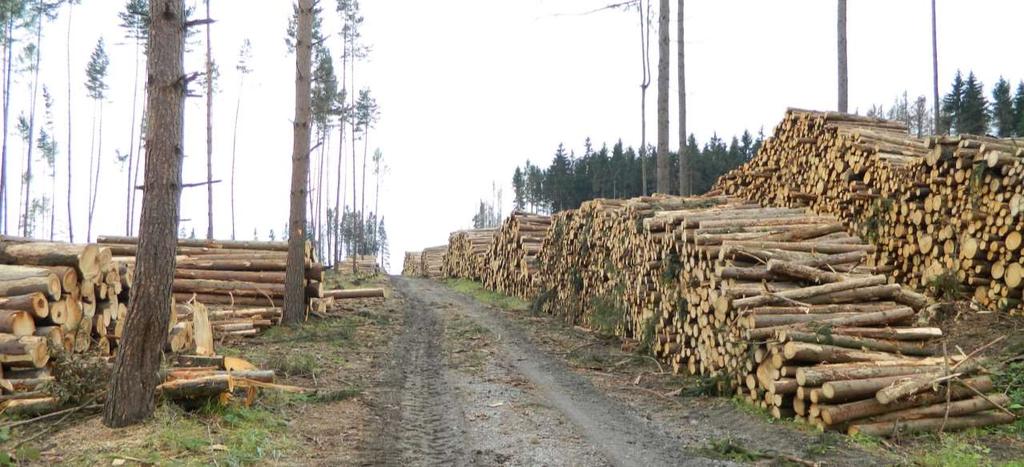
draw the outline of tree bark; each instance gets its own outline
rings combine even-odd
[[[155,408],[155,389],[159,381],[158,374],[163,346],[167,339],[175,259],[183,154],[183,113],[186,83],[183,68],[185,29],[184,0],[150,0],[150,41],[148,59],[148,128],[159,128],[160,132],[148,132],[146,148],[145,187],[140,228],[140,255],[136,264],[134,285],[103,414],[103,423],[109,427],[121,427],[138,423],[149,417]]]
[[[837,23],[838,47],[838,112],[848,113],[848,71],[847,48],[847,0],[838,0],[838,19]]]
[[[684,0],[678,0],[677,17],[677,62],[678,96],[679,128],[678,179],[679,194],[684,196],[691,195],[690,179],[689,156],[687,152],[686,107],[685,79],[684,44]]]
[[[300,0],[296,47],[296,73],[294,135],[292,161],[292,172],[290,197],[289,246],[286,273],[285,296],[282,320],[284,324],[295,324],[303,320],[305,312],[304,269],[305,263],[306,215],[305,199],[308,189],[306,183],[309,170],[310,135],[310,87],[313,10],[313,0]]]
[[[657,146],[657,192],[665,194],[671,194],[671,180],[669,156],[669,107],[670,59],[670,33],[669,28],[670,0],[660,0],[659,17],[659,44],[658,87]]]

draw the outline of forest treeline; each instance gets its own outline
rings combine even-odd
[[[971,70],[966,77],[958,69],[949,87],[949,92],[941,98],[939,109],[938,131],[942,134],[952,134],[994,135],[1001,138],[1024,137],[1024,80],[1019,80],[1015,86],[1001,76],[992,89],[990,97],[986,96],[984,84]],[[869,116],[905,122],[911,133],[919,137],[933,133],[933,107],[924,96],[918,96],[911,104],[905,91],[886,109],[884,105],[874,105],[866,112]]]
[[[588,137],[579,154],[560,143],[546,167],[529,162],[515,169],[512,179],[515,209],[547,213],[576,208],[584,201],[595,198],[628,198],[643,195],[643,168],[642,160],[646,158],[646,168],[654,167],[656,150],[649,146],[642,156],[633,146],[626,147],[620,139],[610,147],[606,144],[596,149]],[[701,146],[693,134],[688,137],[687,146],[692,174],[690,182],[694,193],[707,192],[718,177],[749,160],[757,151],[765,138],[762,130],[755,136],[746,130],[738,137],[734,136],[728,143],[716,134]],[[678,166],[678,152],[670,152],[670,165],[674,172]],[[655,186],[655,171],[647,169],[647,187]]]
[[[596,150],[588,137],[579,153],[560,144],[546,166],[528,162],[515,169],[512,179],[515,209],[547,213],[576,208],[584,201],[595,198],[628,198],[643,195],[641,156],[634,147],[624,147],[621,140],[610,147],[604,145]],[[988,134],[1000,137],[1024,137],[1024,79],[1014,86],[1001,76],[987,97],[984,85],[972,71],[965,76],[959,70],[940,103],[939,130],[945,134]],[[701,146],[691,133],[686,148],[691,161],[691,186],[695,194],[707,192],[718,177],[749,160],[757,151],[765,137],[762,130],[755,138],[748,130],[727,142],[715,134]],[[910,102],[905,91],[890,106],[874,105],[865,112],[869,116],[900,121],[906,124],[911,134],[922,136],[933,133],[933,107],[926,97],[920,96]],[[655,187],[656,175],[654,169],[656,149],[652,146],[645,150],[647,187]],[[482,200],[480,210],[474,218],[474,225],[487,226],[487,222],[478,223],[476,219],[487,219],[484,213],[495,208]],[[676,172],[678,165],[678,152],[670,152],[671,172]]]

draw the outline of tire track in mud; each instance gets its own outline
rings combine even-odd
[[[650,420],[639,416],[636,412],[603,394],[588,381],[571,371],[561,362],[532,345],[524,333],[513,324],[485,310],[484,306],[469,297],[457,293],[438,283],[420,279],[396,278],[395,282],[407,297],[416,297],[420,302],[425,297],[457,304],[460,312],[500,337],[502,351],[494,357],[505,359],[521,374],[535,385],[537,394],[565,416],[587,440],[588,444],[600,450],[612,464],[628,466],[685,465],[729,465],[732,463],[704,458],[684,448],[682,439],[666,432]],[[565,459],[566,463],[571,464],[572,459]]]
[[[374,403],[377,417],[372,434],[363,450],[363,465],[467,465],[466,452],[461,442],[463,417],[461,408],[456,404],[451,387],[445,377],[445,366],[441,343],[443,332],[442,322],[434,309],[415,293],[409,293],[407,285],[402,281],[395,281],[397,288],[405,300],[405,325],[402,335],[394,337],[386,368],[379,383]]]

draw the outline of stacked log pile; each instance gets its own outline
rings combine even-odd
[[[1003,399],[989,393],[992,382],[976,375],[977,365],[960,366],[962,359],[943,357],[934,341],[943,335],[939,329],[915,327],[917,312],[930,303],[926,297],[898,284],[885,274],[888,269],[868,264],[876,248],[849,234],[839,218],[817,215],[804,208],[763,208],[756,203],[723,197],[685,198],[658,196],[619,201],[597,200],[584,203],[578,210],[555,214],[540,255],[543,308],[574,324],[606,328],[611,321],[618,336],[646,342],[660,359],[670,362],[674,369],[718,378],[723,388],[738,391],[778,417],[794,417],[823,428],[886,434],[897,428],[919,431],[935,428],[935,403],[946,400],[946,387],[933,381],[955,381],[948,391],[954,407],[946,429],[1006,422],[1013,419],[999,409]],[[912,390],[875,404],[878,391],[913,380],[920,384]],[[801,374],[830,374],[801,384]]]
[[[438,246],[427,248],[422,251],[421,258],[420,270],[423,276],[428,278],[437,279],[444,277],[443,270],[443,260],[448,247],[446,244]]]
[[[485,257],[482,278],[483,285],[488,288],[504,294],[526,299],[532,298],[535,293],[534,282],[539,266],[539,256],[543,242],[552,222],[550,217],[546,216],[521,212],[514,212],[503,223]]]
[[[177,261],[173,286],[174,298],[179,302],[186,302],[194,298],[205,305],[231,305],[237,307],[279,307],[283,301],[285,284],[286,261],[288,245],[283,242],[201,240],[184,240],[179,240]],[[133,271],[138,239],[134,237],[102,236],[97,239],[102,247],[110,250],[118,263],[122,263],[125,270]],[[307,301],[322,297],[323,266],[316,260],[312,247],[308,243],[305,251],[305,286]]]
[[[489,228],[457,231],[450,234],[447,249],[443,257],[441,273],[446,277],[480,280],[485,268],[485,256],[494,242],[497,229]]]
[[[412,277],[419,277],[423,275],[421,270],[422,260],[422,252],[406,252],[404,257],[402,275]]]
[[[375,276],[381,273],[381,269],[375,256],[367,255],[354,255],[346,258],[342,261],[335,265],[335,270],[343,274],[355,274],[359,276]]]
[[[50,347],[78,353],[94,350],[107,354],[120,336],[126,309],[124,304],[131,281],[131,274],[121,274],[108,249],[96,246],[32,241],[21,239],[13,240],[0,239],[0,339],[7,343],[1,360],[6,367],[41,368],[47,363]]]
[[[716,190],[775,206],[807,206],[822,214],[835,214],[853,230],[879,247],[868,262],[881,269],[890,269],[898,280],[916,287],[945,288],[963,287],[981,306],[1019,313],[1024,285],[1024,262],[1021,231],[1024,227],[1024,141],[968,135],[917,138],[909,136],[901,123],[835,113],[790,110],[753,160],[717,181]]]

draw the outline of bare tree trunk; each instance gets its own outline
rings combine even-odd
[[[207,239],[213,239],[213,184],[212,163],[213,141],[212,117],[213,95],[213,69],[211,39],[211,27],[208,21],[205,26],[206,40],[206,118],[207,122],[206,129],[207,170],[208,218]],[[210,19],[210,0],[205,0],[206,18]]]
[[[368,124],[364,124],[363,130],[364,150],[362,161],[361,194],[361,206],[360,210],[361,214],[361,218],[367,218],[365,210],[366,184],[366,163],[368,148]],[[360,230],[360,236],[363,247],[366,248],[364,254],[369,251],[368,245],[366,243],[365,234],[366,226],[363,226],[364,228]]]
[[[66,42],[67,100],[67,166],[68,170],[67,177],[67,215],[69,242],[73,243],[74,239],[72,213],[72,151],[73,147],[72,140],[72,125],[73,121],[72,114],[72,97],[71,64],[70,56],[71,54],[71,43],[72,21],[74,2],[69,2]]]
[[[669,154],[669,125],[670,43],[669,21],[670,7],[670,0],[660,0],[659,17],[659,39],[658,90],[657,103],[658,109],[657,134],[657,191],[666,194],[671,194],[671,180]]]
[[[313,0],[299,0],[299,14],[297,29],[296,54],[296,72],[294,132],[290,202],[289,244],[286,274],[286,286],[282,322],[288,324],[297,324],[303,320],[305,312],[304,271],[305,235],[306,224],[305,200],[308,187],[305,185],[309,168],[310,138],[310,88],[313,11]]]
[[[680,195],[691,195],[690,178],[690,165],[687,142],[686,119],[686,109],[684,43],[684,0],[679,0],[677,10],[677,70],[678,78],[679,146],[678,182]]]
[[[9,132],[9,111],[13,52],[13,45],[11,40],[5,40],[4,45],[5,52],[4,65],[4,72],[5,76],[3,88],[3,130],[2,153],[0,157],[0,214],[3,224],[3,233],[8,234],[8,226],[9,206],[7,176],[7,152]],[[14,19],[12,15],[5,26],[5,37],[12,39]]]
[[[31,197],[32,166],[34,143],[34,128],[36,112],[39,80],[39,66],[40,62],[43,12],[39,10],[37,19],[36,42],[36,47],[34,65],[32,91],[30,102],[27,150],[24,182],[24,213],[22,221],[22,236],[29,237],[29,224]]]
[[[145,186],[134,284],[132,288],[124,331],[120,344],[103,413],[103,423],[109,427],[120,427],[139,423],[151,415],[155,407],[154,392],[159,380],[158,374],[163,346],[167,338],[178,228],[183,152],[183,113],[185,94],[183,62],[185,31],[184,0],[150,0],[150,41],[148,57],[148,90],[149,128],[160,128],[160,132],[147,132]]]
[[[335,214],[337,225],[334,233],[336,237],[333,264],[336,265],[340,263],[343,247],[342,221],[347,199],[346,192],[347,175],[343,173],[345,133],[345,128],[347,116],[343,100],[342,105],[341,115],[339,119],[339,142],[337,190],[335,194]],[[342,88],[347,90],[347,67],[348,53],[343,54],[342,73]],[[346,100],[349,93],[346,90],[345,96]],[[348,47],[346,42],[342,47]]]
[[[356,187],[356,156],[357,152],[356,137],[356,122],[353,121],[351,125],[352,155],[352,179],[353,183],[352,187],[353,199],[353,214],[355,214],[355,207],[357,202]],[[359,254],[360,243],[362,239],[362,219],[363,213],[359,212],[357,218],[353,222],[354,229],[353,233],[355,238],[350,240],[350,242],[355,242],[351,248],[355,256]],[[355,45],[354,38],[350,36],[349,41],[350,52],[352,56],[350,63],[350,76],[352,84],[353,94],[355,96],[355,75],[354,71],[355,59]],[[352,261],[352,271],[354,275],[357,271],[356,261]],[[353,105],[357,100],[353,97]]]
[[[142,170],[140,167],[144,161],[143,152],[145,136],[147,128],[148,103],[144,101],[142,115],[139,126],[139,137],[137,140],[137,145],[136,153],[140,156],[135,158],[135,163],[133,187],[139,186],[139,175]],[[134,191],[131,200],[130,216],[131,220],[131,234],[134,234],[134,214],[137,201],[138,192]]]
[[[649,18],[650,0],[648,0],[647,7],[645,12],[643,0],[638,3],[638,8],[640,15],[643,79],[641,85],[641,144],[639,149],[639,153],[641,165],[641,195],[646,196],[648,193],[647,187],[646,154],[646,95],[647,89],[650,83],[650,66],[649,53],[650,29]]]
[[[128,156],[128,168],[126,192],[126,212],[125,229],[126,235],[131,235],[133,221],[132,208],[132,202],[135,190],[133,183],[133,177],[135,141],[136,118],[138,87],[138,78],[140,58],[141,43],[140,39],[136,37],[135,67],[133,87],[132,108],[130,126],[130,136]]]
[[[848,112],[848,70],[847,47],[847,0],[838,0],[838,19],[837,23],[838,47],[838,111],[844,113]]]
[[[92,241],[91,233],[99,187],[99,183],[101,171],[103,134],[103,102],[99,99],[99,117],[98,140],[96,152],[95,176],[93,182],[93,186],[89,203],[87,226],[87,242]]]
[[[236,165],[238,127],[242,97],[242,91],[244,83],[244,72],[239,83],[239,92],[236,104],[236,110],[234,119],[232,147],[231,170],[230,193],[231,215],[231,239],[236,240],[236,223],[235,200],[235,187]]]
[[[933,122],[934,126],[934,132],[937,136],[940,132],[940,113],[939,90],[937,43],[937,31],[936,4],[935,0],[931,0],[931,7],[932,43],[933,79],[933,90],[934,118]]]

